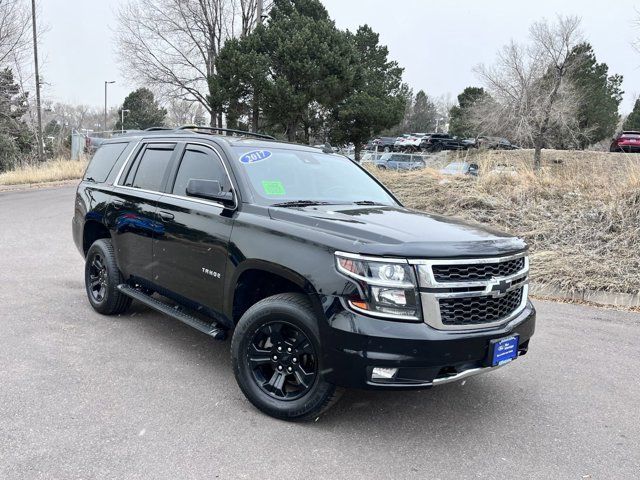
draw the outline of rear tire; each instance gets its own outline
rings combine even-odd
[[[316,317],[307,298],[301,294],[287,293],[272,296],[258,302],[248,309],[239,321],[232,338],[231,349],[233,369],[238,384],[247,398],[256,408],[273,417],[291,421],[302,421],[315,419],[334,404],[338,400],[342,390],[322,378],[321,351]]]
[[[127,310],[133,300],[119,291],[116,287],[124,281],[117,266],[113,247],[110,239],[99,239],[93,243],[87,252],[85,266],[85,285],[88,298],[91,305],[97,312],[107,315],[120,314]]]

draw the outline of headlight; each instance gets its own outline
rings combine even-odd
[[[410,320],[420,320],[420,312],[416,279],[413,269],[406,260],[398,259],[382,259],[361,258],[355,255],[336,252],[336,262],[338,271],[350,278],[357,284],[361,298],[348,300],[350,307],[354,309],[374,316]]]

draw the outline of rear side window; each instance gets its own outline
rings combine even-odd
[[[187,146],[177,173],[172,192],[174,195],[186,196],[186,190],[189,180],[193,179],[212,180],[219,181],[223,191],[231,191],[231,185],[223,165],[217,155],[212,151],[203,147]]]
[[[97,183],[104,183],[117,161],[129,143],[113,143],[111,144],[104,144],[98,148],[90,162],[85,173],[84,180],[93,181]]]
[[[146,148],[142,154],[132,166],[128,174],[124,185],[145,190],[157,191],[161,191],[163,180],[168,166],[171,160],[174,149],[174,145],[155,146],[151,145]]]

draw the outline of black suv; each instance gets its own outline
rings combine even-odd
[[[472,144],[467,141],[459,139],[448,134],[439,134],[430,134],[423,139],[420,144],[420,149],[423,151],[432,152],[436,152],[444,150],[465,150],[471,148]]]
[[[108,140],[96,151],[76,192],[73,239],[86,260],[85,277],[88,300],[96,311],[107,315],[123,313],[134,299],[218,339],[231,336],[231,357],[236,380],[249,401],[267,414],[284,419],[313,419],[334,402],[342,387],[389,389],[425,388],[450,382],[499,367],[527,352],[535,323],[535,311],[528,299],[528,247],[520,239],[459,220],[408,210],[369,172],[347,158],[310,147],[279,142],[265,136],[218,129],[185,127]]]

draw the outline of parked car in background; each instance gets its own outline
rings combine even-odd
[[[397,138],[394,146],[394,150],[398,152],[415,152],[420,150],[420,145],[422,141],[428,134],[422,133],[413,133],[409,134],[405,134]]]
[[[419,155],[414,155],[399,153],[388,153],[383,155],[378,159],[373,161],[378,169],[405,170],[412,170],[426,168],[426,161]]]
[[[444,150],[464,150],[470,148],[471,144],[465,140],[459,139],[448,134],[442,133],[433,133],[424,137],[419,145],[420,150],[430,152],[436,152]]]
[[[640,152],[640,132],[636,131],[624,131],[614,139],[610,147],[610,152],[625,152],[629,153],[634,152]]]
[[[510,164],[497,164],[486,174],[491,175],[507,175],[514,176],[518,174],[518,172],[515,166]]]
[[[392,151],[397,138],[395,137],[380,137],[373,140],[373,148],[375,151],[376,147],[379,151],[389,152]]]
[[[409,134],[404,134],[398,137],[397,137],[394,143],[394,145],[393,150],[397,152],[402,152],[403,151],[408,138],[409,138]]]
[[[511,150],[520,149],[520,147],[511,143],[511,142],[504,138],[500,137],[481,136],[476,139],[476,147],[494,150]]]
[[[478,176],[479,167],[476,163],[460,162],[454,162],[449,164],[444,168],[440,170],[440,173],[446,175],[465,175]]]

